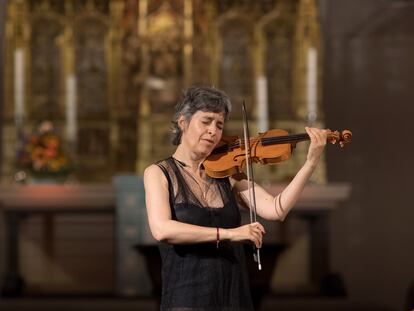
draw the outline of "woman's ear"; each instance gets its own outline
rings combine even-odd
[[[182,115],[181,115],[178,120],[177,122],[182,132],[186,129],[187,126],[187,122],[184,116]]]

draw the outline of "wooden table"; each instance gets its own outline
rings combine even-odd
[[[59,213],[74,213],[78,214],[89,213],[114,213],[115,209],[115,190],[111,184],[68,185],[42,184],[37,185],[13,185],[0,187],[0,208],[4,214],[6,226],[6,236],[7,240],[6,244],[7,254],[5,271],[5,275],[1,290],[4,295],[12,296],[21,295],[24,285],[24,281],[19,271],[19,253],[18,249],[19,233],[19,223],[22,218],[40,214],[49,217]],[[50,240],[54,237],[48,237]]]

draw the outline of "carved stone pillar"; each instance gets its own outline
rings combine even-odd
[[[4,75],[5,71],[4,64],[4,52],[5,32],[6,12],[7,0],[2,0],[4,1],[0,1],[0,120],[3,120],[4,95]],[[0,145],[0,164],[3,158],[3,153],[2,151],[3,147],[3,144]],[[0,136],[2,136],[2,124],[0,124]],[[0,167],[0,174],[2,173],[1,166]]]

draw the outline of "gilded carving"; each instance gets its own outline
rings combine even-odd
[[[252,102],[253,59],[249,47],[253,45],[250,25],[246,20],[238,18],[230,18],[223,21],[219,30],[219,34],[221,43],[219,73],[219,86],[228,93],[236,107],[240,107],[241,100],[245,100],[250,103]],[[235,118],[241,118],[241,109],[234,109],[232,116]],[[252,111],[252,105],[248,105],[248,109]]]
[[[168,1],[164,1],[157,10],[150,14],[148,18],[148,33],[150,56],[149,74],[146,81],[149,92],[149,98],[152,109],[152,113],[164,113],[166,109],[170,108],[177,102],[179,91],[182,87],[183,71],[182,47],[183,43],[183,24],[182,15],[176,14]]]
[[[267,78],[269,111],[269,117],[272,121],[278,119],[291,120],[295,118],[294,108],[292,104],[292,92],[293,78],[292,73],[294,65],[294,18],[292,12],[294,9],[294,5],[286,6],[278,7],[276,12],[263,27],[263,32],[265,48],[264,55],[265,71],[264,73]]]
[[[30,44],[31,58],[31,94],[29,118],[33,118],[38,120],[53,119],[62,119],[64,114],[64,110],[61,104],[61,71],[62,61],[61,48],[59,43],[59,39],[63,32],[63,26],[59,19],[40,15],[32,20],[31,45]]]
[[[107,68],[106,63],[105,38],[107,31],[106,25],[102,21],[90,16],[77,20],[75,31],[75,57],[76,61],[75,65],[78,82],[78,109],[80,118],[85,118],[89,117],[98,118],[106,118],[108,110],[107,103],[107,97],[105,91],[107,87]]]
[[[137,150],[138,156],[136,170],[140,173],[155,158],[163,158],[171,149],[170,144],[163,144],[159,142],[168,137],[170,119],[175,105],[179,97],[182,88],[189,80],[191,75],[192,51],[192,1],[185,0],[171,1],[154,1],[140,0],[140,12],[138,24],[140,37],[142,42],[142,60],[143,64],[141,72],[143,81],[141,97],[139,126],[138,133],[140,143]],[[165,128],[164,132],[154,131],[156,129]]]
[[[214,85],[224,89],[233,98],[234,110],[231,120],[226,127],[228,133],[235,134],[241,129],[240,102],[246,100],[249,111],[252,132],[256,131],[260,117],[267,118],[269,127],[281,127],[296,132],[301,131],[308,120],[307,81],[308,60],[307,55],[309,48],[315,48],[319,69],[321,61],[320,39],[316,0],[264,0],[258,1],[228,0],[9,0],[6,27],[6,93],[4,133],[17,132],[14,117],[15,101],[14,54],[19,47],[24,56],[25,88],[24,106],[27,116],[24,127],[30,127],[38,120],[51,118],[59,129],[67,129],[67,141],[73,143],[72,150],[80,167],[88,172],[79,176],[80,180],[109,180],[112,173],[118,170],[135,170],[139,173],[151,162],[168,154],[172,148],[169,142],[169,122],[182,88],[193,83]],[[292,175],[302,160],[298,156],[283,168],[277,168],[274,176],[280,180]],[[258,82],[261,78],[266,80],[267,116],[259,108],[259,89]],[[3,157],[3,171],[11,174],[13,153]],[[315,125],[323,125],[323,116],[319,108],[320,92],[317,91],[317,119]],[[75,122],[68,117],[68,112],[74,107],[76,112]],[[316,176],[317,181],[323,181],[323,169]],[[317,87],[320,91],[320,71],[318,70]]]

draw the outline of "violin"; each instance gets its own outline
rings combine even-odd
[[[276,164],[289,159],[297,143],[303,141],[310,140],[309,134],[305,133],[289,135],[287,131],[280,129],[272,129],[249,139],[249,144],[251,162],[263,164]],[[206,172],[210,177],[217,178],[222,178],[234,175],[242,172],[246,161],[246,143],[237,136],[224,136],[216,147],[203,163]],[[346,144],[351,142],[352,138],[352,133],[348,129],[341,132],[328,130],[327,137],[327,142],[333,144],[338,144],[342,147]]]

